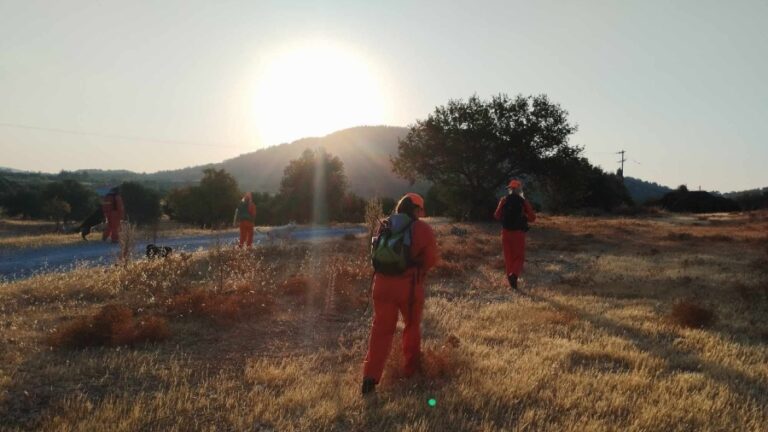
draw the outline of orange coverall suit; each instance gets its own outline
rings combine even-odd
[[[505,265],[506,275],[513,274],[520,277],[522,271],[525,257],[525,245],[526,233],[521,230],[510,230],[502,228],[502,242]],[[523,209],[529,223],[534,222],[536,218],[535,212],[528,201],[524,200],[523,205]],[[497,208],[494,214],[494,218],[500,222],[503,218],[503,211],[507,197],[505,196],[500,200]]]
[[[117,243],[119,240],[120,225],[125,213],[124,210],[123,200],[119,194],[107,194],[102,201],[102,211],[107,222],[107,226],[102,235],[102,240],[106,240],[110,235],[112,243]]]
[[[408,269],[403,275],[390,276],[377,273],[374,275],[373,290],[374,315],[367,354],[364,361],[363,376],[372,378],[379,383],[391,348],[399,313],[403,316],[405,326],[402,337],[402,347],[404,359],[404,376],[411,376],[419,369],[421,330],[420,326],[425,297],[424,284],[426,273],[438,262],[437,246],[434,234],[430,226],[425,222],[416,219],[411,226],[412,232],[411,258],[417,265]]]
[[[239,240],[239,246],[242,247],[244,243],[249,247],[251,247],[253,242],[254,228],[254,222],[256,214],[256,209],[255,205],[252,201],[249,200],[245,201],[241,201],[238,211],[239,229],[240,233]]]

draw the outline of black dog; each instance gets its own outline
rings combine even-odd
[[[148,259],[161,258],[165,258],[169,256],[172,252],[172,248],[165,246],[157,246],[153,244],[148,244],[146,247],[146,256]]]
[[[91,230],[94,226],[98,225],[104,221],[104,216],[101,207],[98,207],[95,211],[90,214],[81,224],[73,229],[73,232],[79,232],[84,240],[87,240],[87,235],[90,234]]]

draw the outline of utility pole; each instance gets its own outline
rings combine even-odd
[[[617,162],[621,164],[621,167],[618,173],[619,175],[619,177],[623,178],[624,168],[624,163],[626,160],[624,156],[625,154],[625,150],[621,150],[621,151],[615,153],[621,155],[621,160]]]

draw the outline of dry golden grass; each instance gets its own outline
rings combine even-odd
[[[46,221],[26,221],[10,219],[0,219],[0,249],[33,248],[51,246],[58,246],[82,243],[83,241],[79,233],[71,233],[55,232],[55,223]],[[195,228],[167,220],[161,220],[156,228],[147,226],[137,229],[135,233],[135,240],[144,243],[154,243],[157,238],[203,235],[210,235],[213,231]],[[89,241],[100,241],[102,232],[95,229],[88,236]],[[234,229],[218,231],[224,235],[230,235],[235,233]],[[72,222],[67,227],[77,226],[79,224]]]
[[[0,285],[0,417],[6,430],[333,430],[477,431],[510,430],[763,431],[768,418],[768,213],[693,216],[665,215],[643,218],[541,217],[529,235],[528,259],[521,283],[526,295],[511,294],[503,277],[499,230],[492,225],[460,225],[469,235],[453,236],[448,225],[435,225],[444,261],[429,281],[423,328],[422,373],[408,380],[400,378],[399,330],[377,397],[359,397],[361,362],[366,350],[370,313],[365,314],[370,282],[366,241],[362,239],[245,250],[220,250],[110,268],[82,269]],[[164,315],[170,336],[165,342],[131,347],[50,349],[44,340],[80,316],[94,317],[108,304],[124,304],[139,317]],[[695,318],[691,327],[673,318]],[[219,326],[216,315],[234,318]],[[701,320],[709,312],[717,319]]]

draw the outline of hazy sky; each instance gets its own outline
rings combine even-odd
[[[619,150],[627,150],[626,174],[668,185],[726,191],[768,186],[768,1],[500,1],[496,2],[338,1],[72,1],[0,0],[0,123],[96,134],[89,135],[0,126],[0,166],[54,172],[81,168],[124,169],[148,172],[219,161],[266,146],[362,124],[408,125],[450,99],[477,95],[545,93],[567,110],[579,129],[571,142],[584,146],[587,158],[606,169],[616,170]]]

